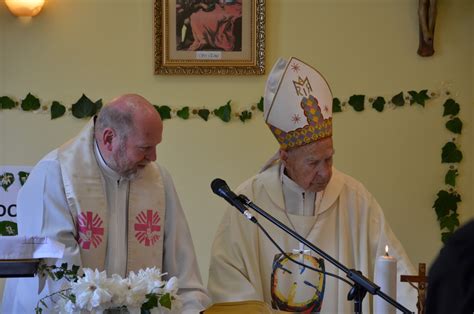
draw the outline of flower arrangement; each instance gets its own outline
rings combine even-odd
[[[151,313],[155,314],[176,312],[181,306],[177,291],[177,277],[172,277],[167,281],[163,280],[164,275],[157,267],[141,269],[136,273],[131,271],[125,279],[116,274],[108,278],[105,270],[101,272],[87,268],[83,269],[84,276],[77,275],[79,267],[75,266],[69,271],[65,262],[61,267],[41,265],[39,269],[40,273],[45,273],[54,280],[67,279],[65,287],[39,300],[36,309],[36,313],[42,313],[44,307],[48,307],[46,300],[54,300],[54,311],[58,313],[82,313],[86,312],[95,313],[111,312],[128,313]]]

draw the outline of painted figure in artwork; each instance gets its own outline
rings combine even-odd
[[[199,51],[206,50],[233,51],[241,51],[241,44],[242,30],[241,26],[242,20],[242,0],[182,0],[177,2],[176,8],[177,20],[176,24],[177,50]]]

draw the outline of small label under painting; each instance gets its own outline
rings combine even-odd
[[[197,51],[196,54],[196,59],[203,60],[218,60],[222,59],[222,53],[219,51]]]

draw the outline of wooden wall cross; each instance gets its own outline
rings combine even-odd
[[[417,52],[419,55],[425,57],[434,55],[434,34],[437,11],[437,0],[419,0],[418,10],[419,24],[419,47]]]
[[[421,314],[425,312],[424,308],[426,296],[426,289],[428,278],[426,275],[426,263],[419,263],[419,268],[418,275],[400,275],[400,282],[407,282],[415,288],[418,292],[418,300],[417,305],[418,313]],[[417,283],[418,285],[416,286],[412,283]]]

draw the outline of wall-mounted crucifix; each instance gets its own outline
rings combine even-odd
[[[419,0],[418,12],[419,22],[419,47],[417,52],[419,55],[425,57],[434,55],[434,34],[436,18],[437,10],[437,0]]]

